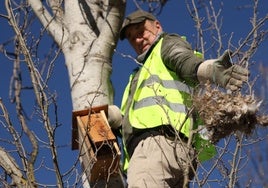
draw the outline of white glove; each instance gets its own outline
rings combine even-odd
[[[108,108],[108,122],[111,128],[116,129],[117,129],[121,126],[122,122],[122,115],[120,109],[115,105],[109,105]]]

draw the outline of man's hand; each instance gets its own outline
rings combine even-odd
[[[198,78],[200,82],[205,82],[209,80],[216,84],[220,85],[220,86],[230,90],[235,91],[242,87],[243,83],[247,81],[248,79],[249,73],[248,69],[242,67],[238,65],[232,65],[230,55],[231,57],[231,51],[227,50],[217,59],[213,59],[204,61],[199,67],[197,72]]]
[[[226,50],[220,58],[216,59],[216,61],[214,63],[215,69],[214,67],[213,77],[215,78],[215,82],[221,86],[227,89],[234,91],[242,87],[242,84],[248,80],[249,73],[248,69],[242,67],[238,65],[232,65],[231,61],[230,63],[231,52],[228,50]]]

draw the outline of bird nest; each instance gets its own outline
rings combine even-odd
[[[212,88],[208,83],[203,91],[198,93],[193,97],[194,106],[203,122],[205,124],[206,132],[207,132],[206,136],[212,143],[216,143],[221,139],[237,131],[250,135],[257,125],[268,126],[268,116],[262,115],[258,115],[259,109],[262,101],[257,101],[254,97],[254,95],[243,95],[239,92],[234,94],[235,93],[227,93],[216,88]]]

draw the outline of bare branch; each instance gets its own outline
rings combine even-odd
[[[40,0],[28,0],[29,3],[35,13],[41,22],[44,27],[46,28],[55,40],[60,47],[64,41],[68,38],[68,35],[64,26],[62,22],[63,18],[63,12],[61,6],[62,1],[57,1],[51,0],[50,3],[51,7],[53,11],[54,15],[52,17],[46,8],[42,3]]]
[[[197,42],[200,43],[196,46],[201,48],[200,50],[198,49],[202,54],[205,54],[205,45],[203,32],[202,25],[203,19],[199,16],[199,12],[195,1],[193,0],[191,1],[192,7],[193,5],[193,10],[191,10],[191,6],[190,3],[187,3],[187,0],[185,2],[189,13],[191,17],[196,24],[195,24],[197,32]]]
[[[24,179],[22,174],[18,166],[13,158],[1,147],[0,148],[0,165],[12,179],[13,181],[13,185],[17,187],[25,186],[26,180]]]

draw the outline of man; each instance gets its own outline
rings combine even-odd
[[[180,187],[187,186],[188,180],[192,178],[196,167],[196,150],[201,160],[211,158],[214,154],[214,150],[211,145],[203,146],[203,152],[200,146],[203,141],[198,134],[193,135],[193,131],[191,131],[201,124],[196,115],[191,109],[191,95],[194,86],[201,82],[205,82],[208,80],[225,88],[232,90],[238,90],[247,79],[248,71],[240,66],[230,64],[230,51],[227,51],[218,59],[204,61],[199,55],[192,50],[190,45],[181,37],[177,35],[164,33],[160,22],[150,13],[138,10],[126,17],[120,32],[120,39],[122,40],[126,38],[138,55],[137,60],[143,65],[131,75],[129,83],[125,91],[122,102],[121,110],[124,116],[122,125],[123,129],[123,139],[126,147],[129,163],[127,167],[127,179],[128,187],[160,187]]]

